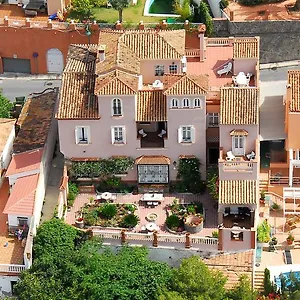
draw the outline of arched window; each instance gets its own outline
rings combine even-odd
[[[171,100],[171,108],[178,108],[178,99],[174,98]]]
[[[121,116],[122,114],[122,101],[119,99],[113,99],[112,102],[112,115],[115,116]]]
[[[185,108],[189,108],[190,106],[190,100],[188,98],[184,98],[182,101],[182,107]]]
[[[199,98],[195,98],[194,101],[194,107],[197,108],[201,108],[201,99]]]

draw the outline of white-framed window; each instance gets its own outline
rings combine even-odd
[[[75,136],[76,144],[89,144],[91,142],[90,133],[90,127],[88,126],[77,126],[75,129]]]
[[[201,108],[201,99],[199,98],[195,98],[194,101],[194,108]]]
[[[179,127],[178,132],[178,142],[181,143],[195,143],[195,130],[194,126],[190,125],[185,125],[187,126],[183,126]]]
[[[189,108],[190,106],[190,100],[188,98],[184,98],[182,101],[182,107],[185,108]]]
[[[112,116],[122,116],[122,101],[119,99],[117,98],[112,100]]]
[[[163,76],[164,74],[164,65],[156,65],[155,68],[155,76]]]
[[[218,127],[219,125],[219,113],[208,113],[207,116],[208,127]]]
[[[179,106],[178,107],[179,102],[178,104],[178,99],[174,98],[172,98],[171,101],[171,108],[178,108]]]
[[[126,143],[125,126],[113,126],[111,129],[111,134],[112,144],[124,144]]]
[[[172,74],[177,74],[178,67],[175,63],[171,63],[173,64],[169,65],[169,73]]]
[[[233,154],[238,156],[239,155],[245,155],[245,136],[239,135],[235,136],[232,136],[232,150]]]

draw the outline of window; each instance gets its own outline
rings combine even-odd
[[[190,126],[191,125],[187,126],[181,126],[178,130],[178,142],[181,143],[194,143],[195,141],[195,130],[194,126]]]
[[[155,76],[163,76],[164,74],[164,65],[156,65],[155,68]]]
[[[245,155],[245,136],[238,135],[236,136],[232,136],[232,150],[234,155]]]
[[[89,144],[90,142],[90,131],[88,126],[80,126],[75,128],[75,134],[76,144]]]
[[[182,107],[185,108],[189,108],[190,106],[190,100],[188,98],[184,98],[182,101]]]
[[[123,126],[120,126],[116,127],[112,127],[111,131],[112,143],[113,144],[125,144],[126,142],[125,131],[125,127]]]
[[[178,99],[174,98],[171,100],[171,108],[178,108]]]
[[[21,226],[28,225],[28,218],[22,217],[17,217],[18,222],[18,226]]]
[[[122,103],[120,99],[113,99],[112,102],[112,115],[115,116],[121,116],[122,114]]]
[[[141,183],[168,183],[169,175],[169,166],[167,165],[138,165],[138,182]]]
[[[178,66],[176,64],[172,63],[169,67],[169,73],[172,74],[177,74],[177,72]]]
[[[194,101],[194,108],[201,108],[201,99],[199,98],[195,98]]]
[[[219,125],[219,113],[208,113],[208,127],[218,127]]]

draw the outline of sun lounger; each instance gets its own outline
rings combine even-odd
[[[288,264],[292,264],[292,258],[291,251],[289,250],[285,250],[284,253],[285,263]]]

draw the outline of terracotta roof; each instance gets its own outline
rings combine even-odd
[[[236,38],[234,39],[233,50],[233,58],[259,58],[259,37],[254,37],[252,38]]]
[[[96,75],[95,74],[95,64],[96,58],[95,47],[80,45],[71,45],[69,49],[67,64],[62,77],[62,84],[60,94],[60,100],[58,110],[56,116],[57,119],[99,119],[98,100],[94,93]]]
[[[138,76],[134,75],[115,69],[104,75],[99,75],[96,80],[95,93],[99,95],[131,95],[136,94],[138,90],[139,78]]]
[[[111,70],[113,68],[118,67],[129,72],[136,73],[140,73],[140,60],[145,59],[150,59],[154,60],[163,59],[179,59],[184,56],[185,38],[185,30],[175,30],[159,31],[150,29],[152,30],[136,31],[138,30],[128,31],[104,30],[100,32],[99,40],[99,44],[106,46],[105,51],[105,60],[101,62],[97,63],[97,74]]]
[[[231,131],[230,134],[232,136],[246,136],[248,135],[248,131],[247,131],[243,129],[235,129]]]
[[[140,165],[154,164],[161,165],[170,164],[170,159],[167,157],[162,155],[152,156],[143,155],[135,159],[135,164]]]
[[[163,90],[143,90],[138,92],[137,106],[136,113],[136,122],[152,122],[167,121],[166,97],[163,92]]]
[[[220,124],[244,125],[246,124],[250,125],[254,124],[258,124],[259,116],[259,89],[250,87],[243,88],[231,87],[228,88],[224,87],[221,90],[221,95],[220,118]]]
[[[166,87],[165,95],[195,95],[206,94],[208,90],[209,86],[208,85],[208,76],[204,75],[179,75],[168,74],[164,75],[164,79],[165,89]]]
[[[222,204],[257,204],[258,196],[258,181],[254,180],[220,180],[219,185],[219,203]]]
[[[207,259],[203,259],[210,269],[218,270],[224,273],[227,278],[227,283],[226,281],[225,287],[230,289],[234,287],[239,281],[240,275],[244,274],[248,275],[250,280],[252,275],[253,267],[252,263],[253,259],[253,250],[247,250],[249,251],[244,251],[236,253],[227,254],[223,254],[217,255]]]
[[[292,71],[288,71],[288,84],[292,85],[291,86],[291,99],[289,103],[289,111],[292,112],[300,112],[300,71],[298,70],[290,70]]]
[[[8,176],[20,173],[27,172],[40,169],[40,165],[43,153],[43,149],[38,149],[38,150],[16,154],[13,155],[7,171],[5,176]]]
[[[53,91],[47,92],[38,95],[32,96],[28,98],[24,105],[20,115],[16,124],[17,124],[20,129],[15,140],[13,144],[13,153],[19,153],[32,150],[41,148],[45,145],[48,135],[51,124],[53,120],[54,113],[56,102],[58,95],[58,88]]]
[[[35,193],[37,186],[39,174],[36,174],[28,176],[22,177],[17,179],[15,184],[12,189],[12,191],[7,202],[3,212],[5,214],[11,214],[21,216],[32,216],[33,214],[35,199]]]
[[[8,139],[11,133],[14,128],[16,120],[14,119],[0,118],[0,157],[6,145]],[[1,165],[0,167],[1,169]]]

